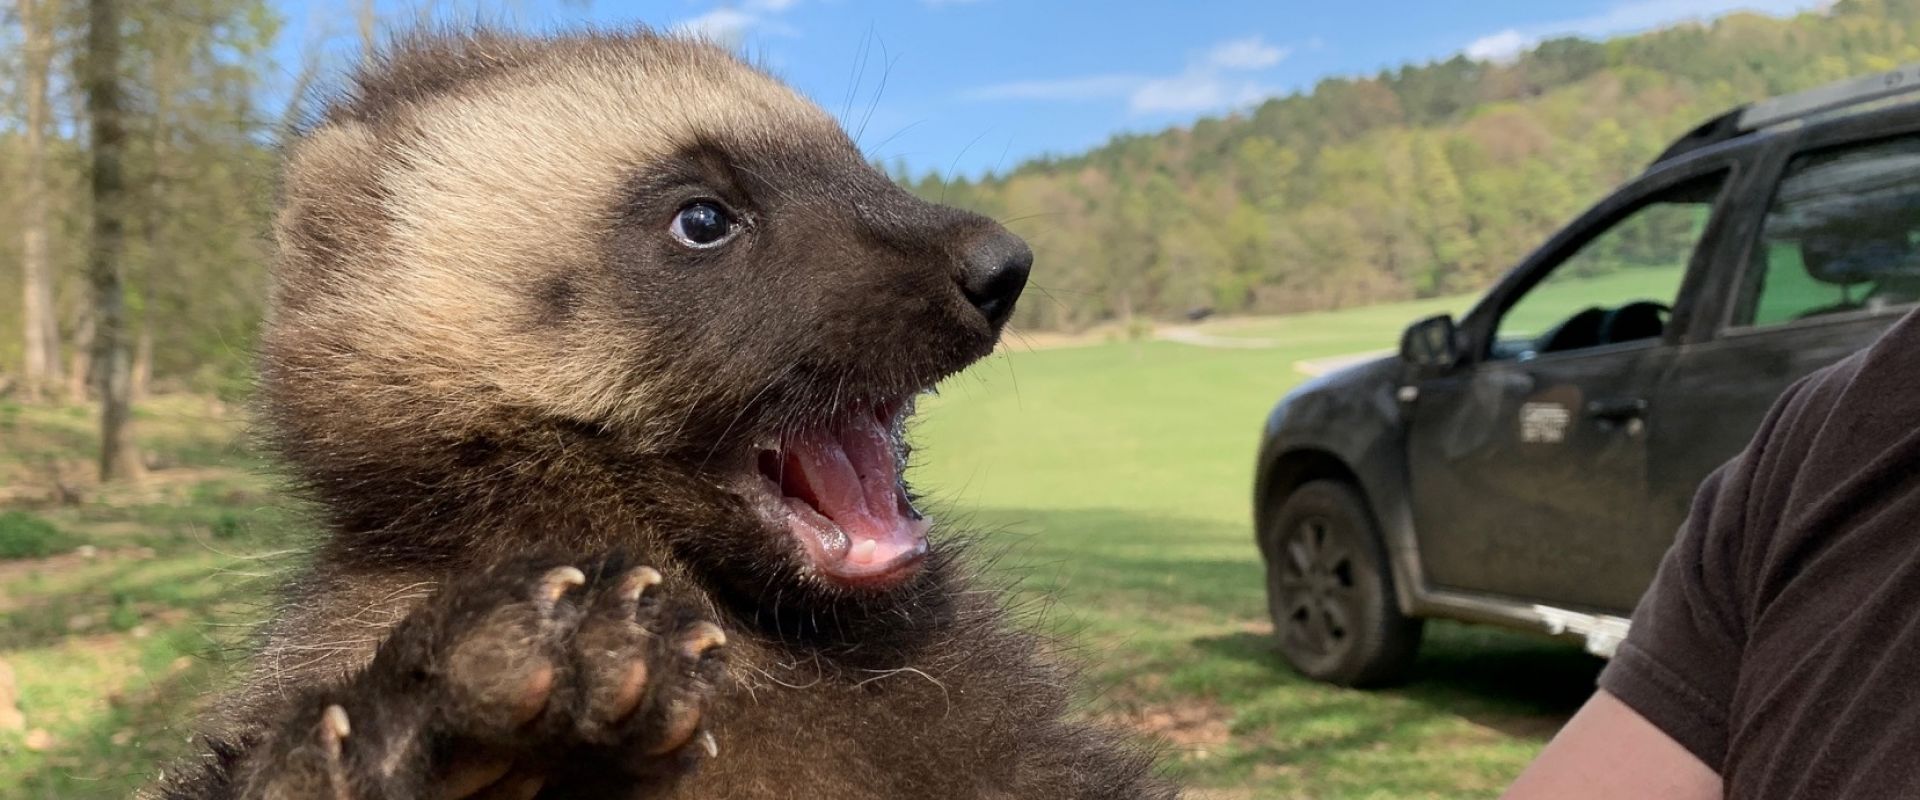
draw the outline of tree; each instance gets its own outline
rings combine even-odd
[[[1437,137],[1429,136],[1420,139],[1414,150],[1414,160],[1419,178],[1422,224],[1434,267],[1432,284],[1418,287],[1423,292],[1450,289],[1470,289],[1486,276],[1477,274],[1478,256],[1464,190]],[[1449,283],[1466,285],[1449,287]]]
[[[61,367],[59,340],[54,307],[53,280],[49,251],[49,191],[47,175],[47,132],[49,121],[48,87],[53,55],[53,20],[43,1],[17,0],[17,10],[23,29],[23,85],[26,97],[26,115],[23,139],[24,171],[20,217],[22,274],[23,390],[28,399],[37,400],[59,383]]]
[[[123,221],[129,208],[122,172],[126,140],[122,115],[120,58],[121,36],[118,0],[88,0],[85,76],[91,152],[91,241],[88,254],[88,270],[96,330],[93,345],[93,358],[101,402],[100,473],[103,481],[132,480],[141,477],[144,469],[133,440],[131,412],[131,366],[126,327],[126,290],[124,276],[125,236]]]
[[[1123,134],[1085,153],[1037,158],[997,174],[923,175],[909,188],[924,196],[1004,218],[1040,256],[1031,291],[1015,322],[1021,327],[1078,329],[1127,318],[1174,319],[1198,305],[1255,313],[1292,312],[1480,289],[1604,193],[1640,172],[1670,138],[1737,103],[1920,58],[1920,0],[1844,0],[1827,11],[1785,19],[1748,15],[1599,41],[1551,40],[1506,65],[1455,58],[1366,77],[1351,76],[1183,128]],[[91,353],[128,352],[136,376],[150,360],[155,391],[242,392],[249,376],[245,358],[266,297],[267,231],[272,213],[272,127],[289,128],[299,114],[260,106],[262,98],[302,97],[317,63],[268,66],[280,21],[267,0],[182,0],[122,5],[116,90],[119,148],[96,153],[88,124],[87,2],[9,0],[24,24],[0,30],[0,78],[8,101],[0,104],[0,220],[0,297],[21,315],[0,311],[0,369],[10,378],[33,373],[97,388],[115,371]],[[90,204],[87,167],[117,162],[120,213]],[[118,317],[110,334],[89,281],[108,266],[118,271]],[[339,3],[340,33],[374,33],[371,2]],[[96,223],[124,226],[122,237],[92,249]],[[261,91],[276,73],[292,77],[292,91]]]

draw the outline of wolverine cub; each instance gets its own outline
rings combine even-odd
[[[873,169],[833,119],[780,83],[712,45],[636,31],[540,39],[482,32],[416,35],[389,47],[289,147],[277,223],[277,286],[260,356],[262,404],[273,446],[323,513],[329,534],[267,628],[252,681],[221,704],[204,758],[169,772],[161,797],[357,800],[435,798],[1172,798],[1140,750],[1068,716],[1068,676],[1034,636],[1017,629],[915,506],[902,480],[902,426],[917,394],[990,352],[1028,277],[1031,251],[992,220],[915,199]]]

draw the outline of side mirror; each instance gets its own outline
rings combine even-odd
[[[1424,368],[1449,368],[1458,363],[1460,354],[1457,339],[1457,326],[1451,315],[1444,314],[1416,321],[1406,329],[1401,342],[1401,358],[1409,364]]]

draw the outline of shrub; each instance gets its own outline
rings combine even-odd
[[[71,549],[77,544],[72,537],[49,522],[34,515],[18,511],[0,512],[0,559],[12,559],[42,557]]]
[[[223,511],[213,521],[210,526],[211,535],[216,539],[229,540],[238,538],[246,532],[246,527],[239,517],[231,511]]]

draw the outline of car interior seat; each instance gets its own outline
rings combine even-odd
[[[1821,283],[1839,287],[1842,294],[1841,302],[1803,312],[1798,318],[1803,319],[1860,310],[1868,307],[1888,305],[1902,297],[1920,299],[1920,273],[1916,269],[1914,248],[1908,230],[1831,230],[1808,236],[1800,241],[1802,261],[1810,276]],[[1857,299],[1852,296],[1854,288],[1872,284],[1873,288]]]
[[[1658,338],[1665,332],[1667,307],[1656,302],[1642,301],[1627,304],[1606,313],[1600,329],[1601,344],[1612,344]]]
[[[1560,352],[1596,346],[1603,343],[1602,330],[1607,314],[1602,308],[1591,307],[1574,315],[1541,337],[1537,349],[1540,354]]]

